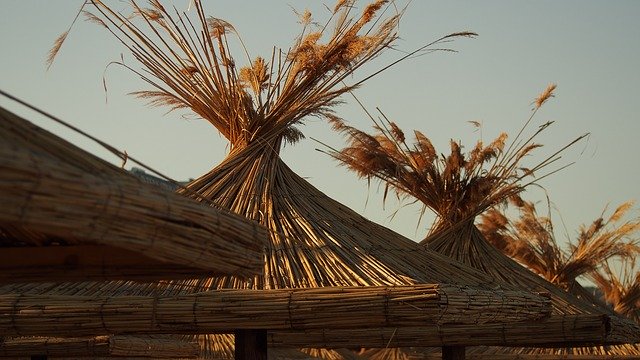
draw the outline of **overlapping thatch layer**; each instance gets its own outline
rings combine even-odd
[[[18,358],[25,355],[34,356],[38,355],[53,358],[90,357],[126,358],[139,357],[150,358],[181,359],[197,358],[199,351],[198,344],[192,341],[180,339],[173,337],[155,335],[142,337],[130,336],[106,336],[71,338],[58,337],[30,337],[8,338],[0,343],[0,358]]]
[[[123,171],[95,157],[0,108],[0,195],[3,203],[0,209],[0,282],[11,282],[131,278],[140,279],[160,279],[164,277],[190,277],[207,274],[234,274],[244,276],[261,272],[263,244],[267,237],[266,230],[255,223],[233,214],[206,206],[142,182]]]
[[[446,285],[415,285],[387,287],[332,287],[311,289],[251,290],[221,290],[173,297],[149,296],[112,296],[108,297],[16,294],[0,295],[0,334],[11,336],[44,336],[55,333],[59,336],[79,336],[142,333],[200,334],[223,332],[232,332],[236,329],[299,330],[316,329],[344,329],[382,327],[400,327],[430,325],[461,324],[479,326],[488,323],[503,323],[544,319],[551,311],[549,299],[524,292],[478,290]]]

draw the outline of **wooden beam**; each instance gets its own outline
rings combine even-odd
[[[235,331],[235,360],[267,360],[267,330],[258,330],[254,329],[244,330],[240,329]]]
[[[60,246],[56,246],[0,248],[0,284],[13,283],[50,282],[100,280],[154,280],[184,278],[191,278],[195,276],[205,276],[220,275],[213,272],[173,263],[168,263],[153,259],[136,252],[116,247],[100,245],[88,245]]]
[[[464,360],[465,358],[465,347],[463,346],[443,346],[442,349],[442,360]]]

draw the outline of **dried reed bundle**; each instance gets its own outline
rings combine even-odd
[[[526,168],[520,162],[543,145],[535,142],[538,136],[551,126],[551,122],[543,124],[528,135],[524,133],[538,110],[537,106],[515,138],[507,145],[508,134],[502,133],[488,145],[479,140],[470,152],[464,153],[459,142],[450,140],[450,155],[439,155],[427,136],[418,130],[414,130],[415,142],[409,145],[403,131],[381,113],[383,119],[378,121],[371,117],[376,133],[371,135],[348,125],[340,118],[332,117],[333,128],[347,137],[349,145],[341,151],[332,149],[327,153],[362,178],[377,179],[385,184],[385,196],[390,189],[402,197],[413,197],[437,214],[437,219],[431,233],[452,227],[462,222],[472,222],[475,217],[494,205],[501,203],[511,196],[520,193],[526,187],[560,169],[544,172],[549,166],[559,161],[563,151],[585,138],[587,134],[580,136],[534,165]],[[553,94],[554,84],[542,94],[535,102],[541,104]]]
[[[178,277],[212,274],[236,274],[240,276],[254,275],[262,270],[263,245],[268,237],[266,229],[253,222],[239,216],[203,205],[157,187],[141,183],[138,179],[0,108],[0,171],[2,178],[0,189],[3,205],[0,209],[0,246],[34,247],[55,243],[66,246],[97,244],[134,251],[140,264],[128,269],[116,269],[123,276],[154,277],[140,259],[145,257],[156,260],[155,269],[159,271],[154,278],[170,277],[171,273],[161,270],[163,265],[176,271]],[[43,269],[21,268],[3,268],[3,281],[52,281],[57,273],[42,274]],[[97,263],[98,268],[77,275],[87,278],[93,276],[104,278],[115,269],[100,268]],[[45,251],[51,256],[57,249],[48,247]],[[3,267],[13,260],[6,257]]]
[[[174,337],[159,335],[141,337],[131,336],[103,336],[79,338],[54,338],[30,337],[5,339],[0,344],[0,358],[25,356],[25,354],[32,355],[45,355],[52,358],[89,357],[93,358],[100,357],[124,357],[128,358],[135,357],[175,359],[180,358],[196,358],[198,354],[198,347],[195,342],[178,339]]]
[[[308,116],[321,116],[331,112],[337,97],[355,87],[343,85],[343,81],[361,66],[374,58],[397,38],[396,27],[401,14],[393,14],[385,18],[376,18],[379,13],[391,13],[388,1],[380,0],[365,7],[361,14],[355,14],[355,1],[343,1],[334,9],[331,19],[322,26],[314,25],[308,12],[302,20],[303,28],[290,51],[274,50],[269,58],[250,58],[245,48],[248,66],[240,67],[230,51],[229,44],[238,33],[231,24],[221,19],[206,16],[200,1],[194,1],[197,14],[194,18],[169,10],[158,1],[151,1],[149,9],[132,2],[132,16],[121,15],[104,2],[96,0],[91,2],[96,11],[86,14],[90,20],[103,26],[122,42],[143,67],[146,74],[130,68],[155,89],[137,92],[138,96],[157,106],[167,106],[173,109],[188,108],[216,127],[231,143],[231,149],[242,148],[255,141],[268,142],[284,137],[288,141],[295,142],[303,135],[292,126]]]
[[[187,107],[217,128],[231,143],[231,153],[221,164],[189,185],[190,193],[249,218],[258,220],[272,231],[265,259],[265,275],[249,281],[235,277],[206,279],[174,283],[168,287],[194,292],[211,288],[288,288],[345,285],[377,285],[446,282],[482,286],[491,280],[433,253],[423,254],[413,242],[367,220],[327,197],[291,171],[277,156],[283,141],[293,141],[300,137],[292,126],[310,116],[332,116],[331,109],[338,101],[338,97],[361,83],[346,86],[342,82],[361,66],[374,58],[397,38],[395,29],[400,16],[387,1],[377,1],[357,13],[354,1],[340,1],[326,25],[317,28],[314,22],[304,21],[302,33],[287,53],[275,49],[270,59],[248,59],[252,65],[239,70],[229,51],[230,34],[236,34],[235,29],[225,21],[206,17],[200,1],[195,1],[197,16],[194,20],[187,14],[173,14],[155,0],[147,10],[132,2],[133,16],[120,15],[102,1],[93,1],[95,12],[89,18],[104,26],[126,46],[140,63],[143,70],[130,69],[144,77],[156,90],[138,94],[158,105]],[[472,34],[464,32],[445,36],[428,45]],[[414,260],[408,253],[421,253]]]
[[[581,225],[576,241],[568,241],[568,251],[563,250],[558,243],[549,211],[546,216],[538,215],[535,204],[524,200],[519,196],[513,196],[509,203],[520,212],[518,219],[510,219],[506,213],[506,209],[493,208],[480,217],[479,228],[490,243],[507,255],[524,265],[550,282],[567,290],[575,290],[580,286],[576,280],[596,271],[599,266],[614,258],[625,259],[633,259],[640,251],[637,235],[640,231],[640,218],[624,220],[625,216],[633,206],[633,202],[629,201],[617,207],[609,217],[605,216],[606,210],[588,226]]]
[[[634,203],[628,201],[615,209],[611,215],[605,216],[606,210],[588,226],[581,226],[575,243],[569,241],[569,252],[562,250],[558,244],[549,210],[547,216],[539,216],[534,203],[525,201],[518,196],[514,196],[508,203],[520,211],[517,221],[506,216],[505,209],[494,208],[482,215],[479,227],[488,241],[504,253],[513,258],[549,281],[579,297],[599,305],[602,300],[596,298],[579,284],[576,279],[581,276],[589,278],[601,288],[605,294],[605,300],[613,305],[616,312],[637,321],[639,292],[633,284],[633,276],[626,276],[627,287],[623,286],[608,266],[608,259],[620,258],[634,268],[634,260],[638,253],[637,233],[640,227],[639,219],[625,220]],[[636,344],[625,344],[606,347],[597,347],[550,349],[518,349],[511,352],[524,356],[553,356],[562,355],[581,356],[585,358],[608,358],[612,356],[640,356],[640,347]]]
[[[517,322],[541,319],[548,316],[551,310],[549,299],[524,292],[479,290],[450,285],[417,285],[398,287],[331,287],[314,289],[248,290],[221,290],[173,297],[149,296],[113,296],[109,297],[37,295],[0,295],[0,334],[12,336],[43,336],[54,333],[60,336],[78,336],[143,333],[182,333],[201,334],[232,331],[238,329],[292,330],[422,326],[426,324],[438,326],[446,324],[471,324],[478,326],[489,323]]]

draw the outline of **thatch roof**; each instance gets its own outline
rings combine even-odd
[[[525,169],[518,163],[532,150],[540,146],[532,141],[539,133],[548,127],[549,123],[542,126],[532,135],[524,135],[521,140],[522,130],[510,146],[505,144],[506,134],[500,136],[486,147],[481,141],[467,154],[463,154],[459,143],[451,141],[451,155],[439,157],[432,144],[426,136],[416,130],[416,143],[408,146],[403,131],[395,124],[390,122],[376,123],[377,134],[370,135],[347,125],[341,121],[337,121],[335,127],[349,136],[350,145],[341,151],[334,150],[329,153],[362,177],[380,179],[401,196],[415,198],[436,213],[437,219],[431,234],[420,243],[428,250],[433,250],[481,271],[502,283],[522,289],[550,292],[553,308],[552,316],[548,320],[600,316],[607,333],[600,344],[632,343],[640,340],[640,326],[617,316],[609,309],[574,296],[552,284],[514,261],[489,244],[474,223],[475,217],[490,207],[523,190],[524,179],[559,159],[558,151],[537,165]],[[550,86],[538,101],[532,117],[543,102],[550,97],[555,86]],[[543,336],[557,329],[549,327],[534,337]],[[521,345],[534,345],[531,339],[523,339]],[[572,345],[569,340],[564,346]]]
[[[1,294],[81,295],[102,296],[174,296],[220,289],[278,289],[338,286],[394,286],[443,283],[486,290],[512,290],[510,285],[498,283],[493,278],[441,255],[366,219],[321,192],[291,170],[278,156],[284,142],[295,142],[303,136],[294,126],[309,116],[332,117],[331,107],[336,104],[338,97],[355,87],[342,85],[353,71],[376,56],[396,39],[395,28],[399,15],[392,15],[387,19],[374,19],[381,9],[391,14],[393,8],[381,0],[368,6],[358,15],[352,1],[341,1],[334,11],[333,24],[315,29],[310,17],[305,16],[303,33],[289,53],[274,50],[270,59],[250,59],[251,65],[239,70],[229,51],[227,34],[235,33],[235,29],[220,19],[206,18],[200,2],[196,1],[197,19],[177,18],[155,1],[150,9],[134,8],[135,18],[121,15],[99,1],[94,1],[97,12],[89,18],[106,27],[127,46],[144,69],[138,72],[155,90],[138,93],[156,104],[190,109],[217,128],[230,142],[230,153],[217,167],[189,184],[183,194],[224,208],[258,222],[270,230],[264,258],[264,272],[249,279],[237,276],[204,277],[191,280],[175,280],[146,284],[125,282],[7,286],[0,289]],[[344,347],[345,341],[357,346],[402,346],[422,340],[437,344],[475,344],[479,341],[503,344],[519,339],[532,328],[534,333],[549,333],[547,323],[512,323],[442,324],[427,321],[424,325],[407,328],[381,327],[349,329],[339,332],[320,330],[270,332],[271,345],[285,346]],[[602,341],[607,334],[603,317],[591,316],[566,318],[553,329],[569,331],[564,337],[546,338],[542,341]],[[211,334],[199,338],[206,345],[215,339]],[[441,40],[472,34],[461,33],[445,36]],[[326,29],[328,40],[321,44]],[[144,33],[141,27],[150,27],[151,31]]]
[[[337,291],[343,294],[328,300],[339,301],[338,306],[348,306],[344,317],[325,311],[328,317],[325,325],[319,324],[311,327],[331,329],[340,327],[337,323],[346,321],[349,316],[358,316],[346,322],[343,327],[353,326],[358,321],[366,321],[360,325],[384,326],[382,327],[426,325],[415,327],[414,331],[441,339],[441,337],[428,334],[436,334],[440,327],[452,333],[445,341],[435,340],[443,343],[454,341],[464,341],[466,337],[464,323],[471,323],[475,329],[494,329],[493,323],[507,321],[516,321],[544,316],[545,301],[540,302],[541,298],[521,292],[512,293],[508,289],[496,293],[494,289],[482,290],[491,280],[482,278],[477,274],[436,254],[420,251],[418,245],[390,231],[351,213],[355,219],[359,219],[361,235],[365,231],[362,227],[366,225],[371,227],[370,234],[380,234],[387,237],[387,246],[394,243],[400,245],[399,250],[405,249],[404,254],[424,254],[417,257],[429,266],[413,267],[412,273],[415,278],[427,279],[434,276],[465,284],[454,286],[435,286],[417,285],[408,287],[407,299],[400,296],[400,305],[412,320],[394,312],[387,296],[402,291],[402,287],[393,287],[381,290],[374,287],[352,288],[359,294],[350,306],[346,301],[346,289],[286,290],[281,292],[285,297],[283,315],[278,315],[275,322],[285,322],[287,314],[295,316],[296,312],[288,307],[292,299],[290,294],[297,292],[308,294]],[[98,325],[108,323],[107,310],[115,306],[115,316],[123,318],[123,331],[128,332],[134,331],[133,327],[134,314],[122,311],[131,307],[132,297],[121,297],[121,301],[117,296],[151,294],[155,296],[146,298],[137,298],[142,302],[135,306],[132,311],[142,311],[142,303],[149,303],[148,311],[158,311],[162,296],[192,293],[197,289],[206,290],[206,283],[215,279],[206,278],[187,281],[168,281],[152,284],[137,284],[129,282],[83,283],[55,285],[50,283],[5,285],[1,290],[9,307],[17,306],[30,298],[30,294],[44,294],[34,300],[42,312],[33,312],[33,305],[27,305],[30,311],[21,311],[16,308],[14,315],[26,316],[35,315],[35,326],[50,326],[46,332],[30,332],[20,325],[20,320],[12,315],[8,308],[3,312],[8,327],[1,331],[3,335],[51,334],[60,335],[61,327],[73,312],[51,321],[43,321],[48,299],[59,299],[64,308],[77,312],[82,304],[97,310]],[[56,158],[65,158],[71,163],[102,164],[101,160],[90,157],[78,149],[48,133],[38,129],[11,114],[12,128],[29,138],[38,138],[40,144],[46,144],[45,149],[52,151],[63,148],[67,150]],[[324,330],[316,334],[298,333],[294,341],[314,346],[321,344],[327,347],[334,347],[322,335]],[[181,301],[191,297],[197,301],[209,298],[215,301],[220,301],[216,294],[206,294],[202,296],[196,294],[177,297],[175,304],[185,304],[187,313],[193,314],[193,301]],[[279,346],[291,346],[286,339],[289,335],[285,334],[281,336],[274,332],[271,344]],[[369,344],[368,337],[372,330],[371,329],[355,331],[361,333],[355,346]],[[362,309],[362,301],[372,295],[382,302],[378,311],[372,303]],[[369,285],[390,281],[385,277],[368,274]],[[79,330],[76,321],[72,320],[69,335],[76,336],[89,333]],[[250,291],[244,291],[244,307],[247,301],[259,301],[258,294]],[[261,309],[257,306],[249,311],[255,315],[257,310],[277,315],[273,307],[267,306]],[[416,283],[420,281],[397,277],[393,285]],[[428,302],[437,313],[416,313],[416,307],[427,309]],[[357,251],[362,256],[367,256],[367,263],[383,263],[390,259],[380,260]],[[234,324],[229,318],[218,318],[215,324]],[[140,332],[153,332],[153,326],[145,323]],[[401,258],[404,264],[415,264],[417,260],[412,260],[406,256]],[[109,324],[101,334],[118,332]],[[158,317],[143,313],[137,313],[144,319],[158,319]],[[342,222],[333,223],[333,227],[341,223],[341,228],[346,232],[350,225]],[[54,317],[64,309],[59,306],[52,306]],[[309,311],[314,321],[318,321],[317,309]],[[228,331],[231,329],[225,326],[207,330]],[[360,314],[349,306],[355,307],[359,311],[370,311],[368,315]],[[467,281],[481,289],[467,288]],[[221,294],[236,294],[231,290],[223,290]],[[366,275],[366,268],[353,268]],[[377,324],[372,323],[378,316],[383,316]],[[290,319],[289,324],[297,324],[299,320]],[[99,296],[107,296],[102,302],[97,301]],[[256,320],[249,319],[249,324],[255,326]],[[264,325],[268,328],[279,328],[272,324]],[[388,334],[393,328],[379,331]],[[173,328],[168,332],[185,332]],[[364,285],[354,280],[349,280],[356,285]],[[342,212],[351,211],[343,207],[339,207]],[[372,245],[368,243],[367,247],[377,252]],[[374,275],[381,269],[372,268]],[[350,281],[344,278],[338,280],[345,282]],[[57,176],[53,169],[51,177]],[[401,265],[395,265],[399,271]],[[26,211],[24,216],[31,216]],[[268,292],[264,296],[271,297]],[[42,151],[42,156],[48,152]],[[301,295],[303,299],[308,295]],[[235,277],[238,281],[242,278]]]
[[[0,212],[0,282],[23,282],[101,279],[160,279],[170,276],[175,278],[219,274],[253,275],[262,271],[262,250],[268,234],[263,227],[242,217],[204,205],[154,186],[145,184],[125,171],[111,165],[7,111],[0,107],[0,197],[4,200]]]

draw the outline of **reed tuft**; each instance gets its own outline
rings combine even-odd
[[[551,282],[567,290],[571,290],[579,278],[591,277],[602,266],[606,266],[607,261],[616,258],[624,260],[634,259],[640,252],[638,237],[640,233],[640,219],[636,218],[627,221],[623,219],[632,207],[634,202],[627,202],[621,205],[607,218],[603,214],[590,224],[581,226],[575,241],[568,241],[568,250],[563,249],[556,238],[550,212],[545,217],[538,214],[534,203],[524,200],[519,196],[515,195],[510,198],[509,204],[518,210],[520,216],[516,219],[509,219],[505,209],[492,209],[481,216],[479,226],[488,241],[503,252]]]
[[[466,154],[459,142],[451,140],[449,155],[436,156],[437,152],[428,137],[415,130],[413,144],[407,144],[403,131],[381,113],[381,120],[374,120],[376,132],[371,135],[350,126],[340,119],[333,119],[334,128],[347,137],[349,145],[341,151],[333,149],[327,152],[342,164],[364,178],[376,178],[387,183],[401,197],[413,197],[435,212],[443,223],[439,227],[448,227],[466,219],[472,219],[487,209],[506,200],[555,170],[534,178],[534,175],[560,159],[562,151],[587,136],[580,136],[561,149],[528,169],[521,164],[526,156],[541,147],[534,139],[552,124],[547,122],[525,137],[525,131],[531,120],[527,121],[518,134],[505,149],[508,137],[506,133],[501,134],[487,145],[480,141]],[[543,102],[548,99],[553,89],[548,88]]]

